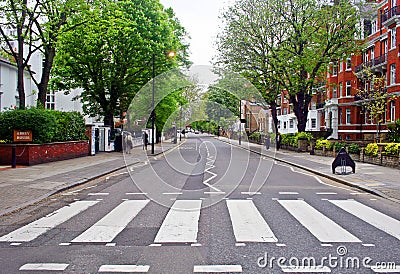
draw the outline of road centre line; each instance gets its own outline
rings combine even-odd
[[[69,265],[70,264],[58,263],[29,263],[25,264],[18,269],[21,271],[64,271]]]
[[[331,273],[331,269],[329,267],[325,266],[282,266],[281,269],[284,273]]]
[[[242,195],[252,195],[250,196],[257,195],[261,195],[261,192],[241,192]]]
[[[196,273],[241,273],[242,271],[242,266],[240,265],[195,265],[193,269],[193,272]]]
[[[120,272],[129,273],[139,273],[148,272],[150,268],[150,266],[146,265],[103,265],[99,268],[98,272],[117,272],[122,273]]]

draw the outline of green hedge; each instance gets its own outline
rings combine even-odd
[[[12,110],[4,112],[0,114],[0,141],[8,143],[12,143],[14,129],[23,130],[32,130],[33,139],[32,143],[43,143],[67,141],[82,140],[86,139],[85,132],[85,122],[83,116],[76,112],[65,112],[50,110],[35,108],[30,108],[23,110]]]
[[[298,146],[298,140],[301,139],[307,139],[309,144],[312,137],[312,135],[311,133],[303,132],[298,132],[300,133],[292,134],[282,134],[281,137],[281,144],[296,147]]]
[[[378,156],[378,145],[375,143],[372,143],[368,144],[365,148],[365,154],[371,156]]]
[[[399,155],[400,145],[400,143],[389,143],[388,145],[387,143],[382,152],[383,155],[390,155],[395,156]]]
[[[388,126],[388,139],[392,142],[400,143],[400,119],[399,119],[394,122],[396,123],[390,124]]]

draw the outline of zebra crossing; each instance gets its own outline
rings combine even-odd
[[[283,244],[286,239],[278,239],[269,224],[271,220],[265,218],[258,208],[254,200],[242,199],[226,199],[224,204],[231,222],[226,224],[233,233],[236,243],[270,243]],[[194,244],[191,246],[202,246],[198,241],[199,225],[203,200],[176,200],[162,221],[154,240],[150,245],[158,246],[162,244]],[[274,201],[280,205],[282,210],[287,211],[293,218],[291,222],[295,221],[309,231],[312,236],[322,243],[362,243],[361,235],[354,235],[304,200],[294,199],[279,199]],[[131,199],[122,202],[86,230],[72,239],[66,239],[67,244],[81,244],[102,243],[109,244],[141,213],[144,208],[150,204],[150,200],[142,199]],[[102,201],[76,201],[53,212],[41,218],[0,237],[0,242],[7,242],[13,245],[34,241],[38,237],[45,234],[50,230],[93,207]],[[322,202],[335,205],[339,210],[343,210],[373,227],[382,231],[400,240],[400,221],[378,211],[355,200],[326,200]]]

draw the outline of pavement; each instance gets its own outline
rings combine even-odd
[[[147,150],[143,150],[142,146],[137,146],[132,149],[131,154],[124,154],[121,152],[101,152],[94,155],[30,166],[17,166],[17,168],[11,168],[11,166],[0,166],[0,216],[4,215],[35,203],[62,191],[101,177],[116,171],[125,169],[130,166],[142,162],[148,161],[148,157],[156,156],[165,152],[176,146],[169,141],[154,145],[154,154],[151,154],[151,145],[148,145]]]
[[[106,175],[116,171],[125,169],[129,166],[142,162],[147,161],[149,156],[155,156],[163,153],[177,146],[168,141],[155,145],[154,155],[150,153],[150,145],[146,153],[141,146],[132,148],[131,154],[124,154],[120,152],[102,152],[95,155],[31,166],[15,168],[0,166],[0,216],[33,204],[54,194]],[[273,148],[267,151],[264,146],[242,141],[240,147],[247,149],[259,154],[313,173],[330,179],[391,200],[400,203],[400,169],[389,168],[370,164],[356,162],[356,173],[332,174],[331,165],[333,158],[319,156],[282,150],[276,152]],[[218,136],[219,140],[239,146],[238,141]]]

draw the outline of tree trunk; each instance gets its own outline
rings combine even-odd
[[[45,61],[43,66],[41,80],[37,87],[38,87],[38,100],[37,105],[40,106],[45,107],[47,90],[48,89],[48,85],[50,78],[50,73],[53,63],[55,55],[55,49],[53,48],[49,48],[47,49],[46,50],[46,56]]]
[[[308,108],[312,98],[309,94],[304,91],[299,91],[298,93],[290,96],[290,100],[294,107],[293,109],[298,122],[297,129],[298,127],[298,132],[305,132],[307,124],[307,121],[309,109]]]
[[[21,109],[25,109],[26,103],[25,95],[24,82],[24,71],[23,60],[19,61],[18,60],[17,71],[17,75],[18,73],[17,80],[17,87],[19,99],[19,104],[18,108]]]
[[[108,126],[111,127],[112,131],[114,128],[114,117],[112,109],[111,111],[106,111],[104,117],[104,126]]]
[[[271,101],[273,102],[269,102],[270,107],[271,111],[271,115],[273,120],[273,125],[274,129],[273,132],[277,133],[278,131],[278,126],[277,109],[277,105],[276,101]]]

